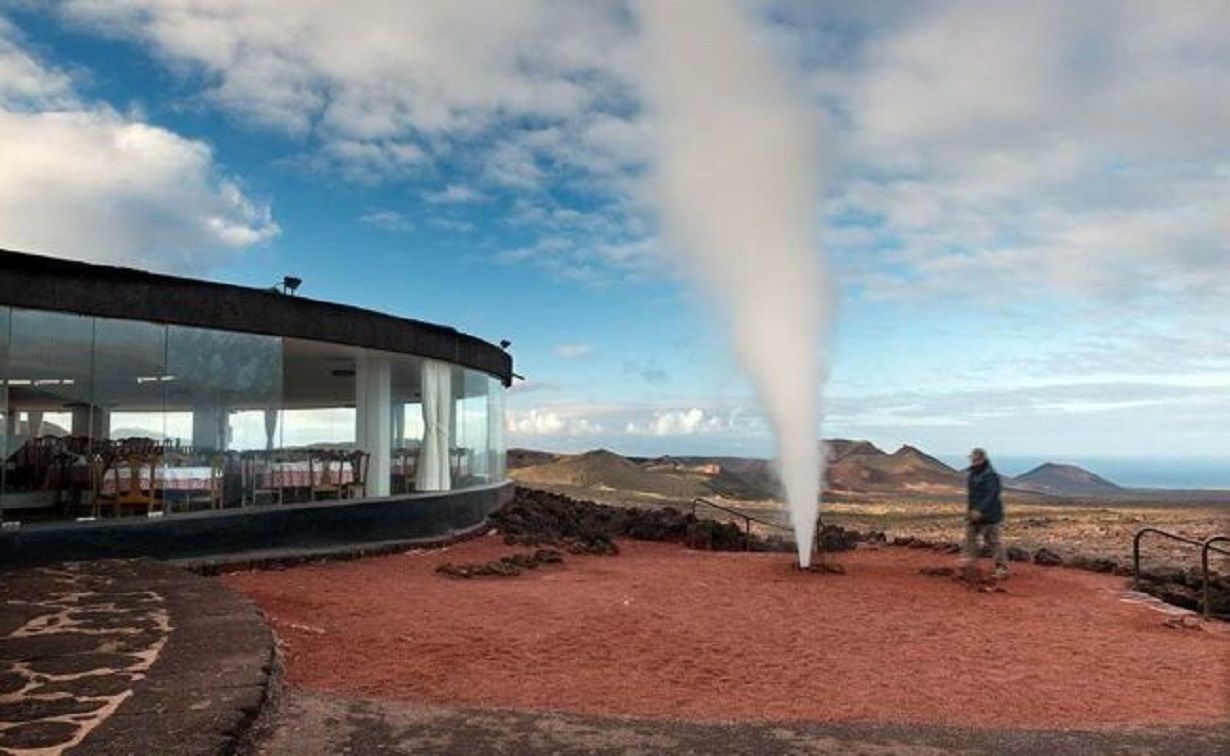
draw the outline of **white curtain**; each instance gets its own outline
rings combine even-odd
[[[422,364],[421,387],[424,431],[416,475],[416,490],[421,491],[444,491],[451,489],[450,468],[450,434],[453,401],[452,390],[452,366],[446,363],[425,359]]]

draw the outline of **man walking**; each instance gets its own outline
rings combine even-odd
[[[984,450],[976,447],[971,453],[968,474],[968,498],[967,521],[963,564],[967,573],[972,572],[975,561],[979,556],[979,537],[993,550],[995,565],[995,579],[1006,578],[1008,565],[1006,552],[1002,539],[1002,526],[1004,514],[1001,498],[1001,483],[998,475],[991,465]]]

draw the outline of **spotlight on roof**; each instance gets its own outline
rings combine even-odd
[[[510,346],[512,342],[506,339],[504,339],[499,342],[500,349],[506,350]]]
[[[295,293],[303,281],[299,278],[294,276],[285,276],[282,283],[284,293],[291,295],[295,294]]]

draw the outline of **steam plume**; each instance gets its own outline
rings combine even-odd
[[[809,565],[816,520],[819,483],[818,427],[819,409],[820,265],[814,240],[814,210],[818,196],[815,129],[806,108],[755,38],[737,9],[727,0],[646,0],[639,5],[650,50],[646,78],[661,123],[657,175],[664,229],[672,244],[688,255],[690,266],[726,309],[740,360],[755,387],[776,436],[780,468],[798,546],[800,565]]]

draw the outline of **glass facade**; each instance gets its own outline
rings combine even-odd
[[[457,490],[504,481],[503,384],[492,375],[436,360],[308,340],[6,307],[0,309],[0,418],[5,432],[0,440],[0,519],[27,521],[171,515],[194,511]]]

